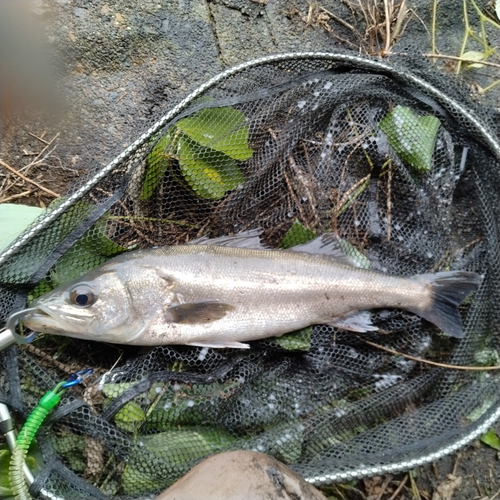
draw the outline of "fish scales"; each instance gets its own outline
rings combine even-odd
[[[289,252],[264,251],[223,247],[210,247],[200,248],[188,246],[157,250],[153,267],[163,268],[162,259],[168,259],[168,267],[165,271],[165,278],[171,278],[176,284],[175,289],[185,303],[191,303],[206,300],[215,300],[232,305],[234,309],[220,320],[208,324],[176,326],[175,330],[180,339],[202,340],[208,336],[229,335],[236,341],[262,338],[262,331],[267,332],[267,336],[275,336],[316,323],[329,323],[350,313],[371,308],[394,307],[408,308],[430,303],[430,291],[425,284],[411,280],[342,266],[327,258]],[[163,329],[161,319],[144,335],[151,336],[152,343],[158,343],[169,334],[170,325]]]

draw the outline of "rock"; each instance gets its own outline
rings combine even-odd
[[[154,500],[239,500],[243,499],[264,500],[326,500],[325,496],[296,473],[277,460],[263,453],[248,451],[232,451],[215,455],[203,461],[161,494]]]
[[[86,9],[77,7],[73,11],[75,16],[83,19],[84,18],[85,18],[87,14],[87,10]]]

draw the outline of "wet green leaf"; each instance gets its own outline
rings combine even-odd
[[[53,289],[53,285],[47,278],[43,278],[33,290],[29,293],[28,298],[28,303],[31,304],[31,302],[40,296],[48,292]]]
[[[477,350],[474,354],[474,361],[481,366],[495,366],[500,365],[500,356],[497,350],[493,348],[486,347],[480,350]]]
[[[127,248],[120,245],[111,240],[107,235],[107,226],[108,216],[106,213],[102,218],[97,221],[92,228],[87,231],[80,241],[85,245],[93,249],[94,252],[107,257],[113,256],[128,250]]]
[[[3,448],[0,451],[0,498],[13,497],[13,492],[11,488],[9,473],[10,464],[11,456],[10,450]],[[25,461],[28,466],[32,472],[36,473],[41,469],[34,456],[28,455]],[[39,453],[39,450],[36,451]]]
[[[72,434],[65,434],[61,435],[55,435],[52,437],[52,441],[55,451],[63,457],[68,463],[72,470],[79,472],[83,472],[87,466],[87,461],[85,455],[85,440],[79,436]]]
[[[0,237],[0,252],[2,252],[45,210],[37,207],[5,203],[0,205],[0,226],[1,230]]]
[[[127,403],[115,414],[114,419],[117,427],[121,429],[129,432],[133,432],[145,422],[146,415],[139,404],[132,401]]]
[[[252,157],[253,151],[249,146],[249,130],[244,114],[230,107],[203,109],[175,124],[157,143],[147,158],[147,169],[143,187],[139,199],[144,201],[150,198],[174,159],[178,161],[182,172],[189,185],[202,199],[221,199],[227,191],[234,189],[245,179],[236,161],[244,161]]]
[[[203,109],[191,116],[183,119],[178,122],[176,126],[195,142],[202,146],[218,151],[233,159],[243,161],[248,159],[252,156],[253,152],[248,143],[249,129],[246,124],[246,118],[244,114],[230,107],[221,107],[219,108],[209,108]]]
[[[203,456],[207,454],[211,454],[221,451],[231,445],[236,439],[233,435],[221,429],[215,429],[193,426],[188,429],[172,429],[167,432],[143,436],[139,438],[146,450],[154,453],[163,458],[170,463],[177,465]]]
[[[227,191],[234,189],[244,181],[244,177],[235,160],[232,159],[223,153],[201,146],[184,136],[180,136],[179,139],[178,159],[180,168],[186,180],[195,193],[202,198],[209,199],[221,199],[225,195]]]
[[[353,245],[346,240],[338,238],[338,242],[339,248],[348,256],[351,261],[353,266],[361,269],[365,269],[369,270],[372,269],[372,262],[362,253]]]
[[[0,498],[4,498],[6,500],[15,500],[15,498],[11,489],[0,485]]]
[[[156,144],[147,158],[147,170],[143,185],[139,198],[142,201],[148,200],[152,195],[163,177],[168,166],[171,164],[173,151],[172,150],[172,143],[174,135],[173,130],[169,130]]]
[[[7,496],[12,495],[12,493],[8,471],[9,471],[10,461],[11,455],[9,451],[3,448],[0,452],[0,470],[4,472],[0,476],[0,496]]]
[[[145,428],[164,430],[176,425],[195,425],[207,420],[204,413],[203,408],[209,401],[216,401],[222,398],[226,398],[240,387],[241,383],[237,380],[229,380],[225,382],[202,385],[176,384],[167,390],[162,396],[156,408],[151,412],[145,425]]]
[[[74,246],[65,253],[57,262],[54,270],[51,274],[51,280],[55,287],[78,278],[79,277],[104,263],[107,259],[106,257],[98,254],[91,248],[81,242],[77,242]]]
[[[430,170],[432,162],[432,157],[436,143],[437,133],[441,122],[434,116],[425,116],[419,117],[409,108],[398,105],[381,120],[379,127],[387,136],[390,144],[401,159],[413,167],[418,173],[423,174]]]
[[[140,450],[132,455],[122,475],[122,488],[127,495],[133,495],[150,491],[152,485],[159,486],[161,479],[154,473],[159,464],[167,464],[171,466],[178,466],[205,456],[223,451],[233,444],[236,440],[232,435],[221,429],[212,429],[200,427],[192,427],[188,430],[178,429],[172,429],[167,432],[142,436],[138,440],[141,444]]]
[[[113,241],[107,236],[107,228],[108,214],[105,214],[57,261],[55,269],[50,276],[55,286],[66,283],[79,277],[104,263],[110,257],[128,250]],[[94,206],[86,202],[86,207],[85,211],[91,212]]]
[[[137,403],[133,401],[129,401],[115,414],[114,419],[117,426],[121,429],[129,432],[133,432],[143,425],[146,420],[146,411]],[[103,395],[110,399],[105,401],[104,406],[107,406],[111,402],[108,400],[113,400],[120,396],[133,386],[136,384],[134,383],[118,383],[116,384],[105,384],[102,389]],[[162,383],[157,383],[152,386],[148,393],[148,396],[151,402],[156,397],[156,388],[162,388]]]
[[[311,338],[313,331],[312,326],[296,331],[285,334],[280,337],[273,338],[272,340],[284,349],[289,350],[297,350],[309,352],[310,348]]]
[[[78,201],[64,212],[60,217],[60,222],[57,229],[61,232],[60,237],[62,239],[69,235],[87,216],[89,216],[96,207],[95,204],[84,199]],[[47,207],[47,211],[51,211],[56,208],[64,202],[67,198],[61,197],[56,199]]]
[[[238,444],[243,449],[257,449],[271,455],[284,463],[294,463],[298,461],[302,454],[302,449],[304,438],[304,425],[298,420],[289,420],[276,425],[267,431],[245,443],[239,442]]]
[[[487,445],[496,450],[500,451],[500,438],[493,428],[489,430],[489,431],[480,438],[481,442],[482,442]]]
[[[312,240],[316,237],[316,234],[312,231],[304,226],[297,218],[290,229],[285,235],[280,243],[279,247],[283,249],[287,249],[293,247],[297,245],[304,244]]]
[[[127,383],[104,384],[102,388],[102,391],[105,396],[112,399],[116,398],[122,394],[131,387],[135,385],[132,381]]]
[[[53,231],[49,227],[44,235],[51,243],[51,248],[54,248],[68,236],[81,222],[86,217],[95,209],[95,205],[85,200],[80,200],[61,215],[57,227],[57,231]],[[27,247],[27,255],[25,246],[22,259],[12,259],[6,263],[2,269],[2,279],[8,282],[13,275],[19,280],[24,280],[29,278],[37,269],[40,261],[40,250],[36,245],[33,248]],[[60,205],[64,200],[64,198],[56,198],[46,210],[47,214]],[[12,214],[13,224],[17,224],[18,216],[22,221],[22,212],[15,213],[17,214]],[[44,214],[42,210],[39,214]]]

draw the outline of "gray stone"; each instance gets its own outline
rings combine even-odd
[[[85,18],[87,15],[87,11],[86,9],[77,7],[78,8],[74,8],[73,12],[75,13],[73,14],[79,18]]]

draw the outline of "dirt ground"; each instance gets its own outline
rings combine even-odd
[[[137,136],[151,117],[170,107],[191,89],[228,66],[266,54],[302,50],[332,50],[345,46],[380,55],[393,51],[421,48],[427,53],[432,50],[432,1],[407,2],[405,15],[397,8],[402,2],[386,2],[395,6],[391,16],[392,40],[387,37],[384,8],[370,11],[373,1],[363,1],[365,12],[356,1],[327,0],[315,2],[292,0],[212,0],[145,1],[137,10],[132,0],[32,0],[31,9],[37,19],[50,27],[40,30],[39,36],[49,41],[51,71],[29,64],[21,69],[34,81],[46,82],[47,86],[23,87],[3,73],[2,82],[10,94],[1,93],[0,108],[2,112],[2,139],[0,147],[0,202],[46,207],[92,167],[104,163]],[[406,499],[443,500],[500,500],[500,453],[478,441],[459,453],[408,473],[367,479],[353,483],[325,487],[321,490],[331,499],[399,500]],[[459,56],[465,34],[461,2],[443,1],[437,6],[436,45],[440,55]],[[489,105],[500,107],[500,84],[483,94],[483,90],[500,79],[499,58],[494,54],[489,60],[494,65],[460,71],[460,77],[471,87],[471,93]],[[454,58],[436,58],[436,71],[443,71],[453,78],[457,63]],[[52,78],[69,89],[69,102],[61,102],[51,86]],[[487,42],[498,49],[500,45],[500,30],[487,23]],[[470,22],[478,34],[481,28],[473,7],[469,5]],[[476,2],[484,12],[493,15],[492,1]],[[480,43],[472,41],[468,51],[481,51]],[[75,115],[75,104],[81,103],[83,113]],[[26,104],[34,105],[39,110],[35,115]],[[83,84],[87,90],[83,95],[76,92]],[[396,31],[399,15],[402,22]]]

